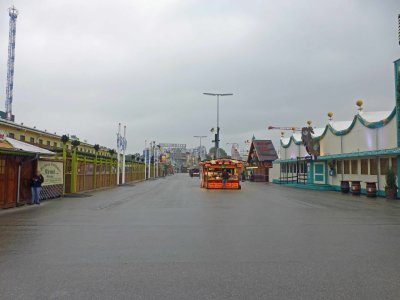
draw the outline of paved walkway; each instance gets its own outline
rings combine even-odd
[[[191,178],[186,174],[179,174],[171,177],[93,193],[91,197],[57,199],[45,202],[41,205],[0,212],[0,299],[400,299],[400,202],[389,202],[379,198],[374,200],[337,193],[301,190],[274,185],[246,182],[241,191],[216,191],[199,189],[199,178]]]

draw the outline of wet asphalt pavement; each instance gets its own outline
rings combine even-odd
[[[186,173],[166,178],[92,193],[90,197],[57,199],[45,202],[39,206],[0,211],[0,299],[400,299],[400,202],[388,202],[382,198],[375,200],[332,192],[308,191],[258,183],[244,183],[242,191],[208,191],[199,188],[199,179],[190,179]]]

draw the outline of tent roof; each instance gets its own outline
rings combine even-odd
[[[38,147],[22,141],[16,140],[12,138],[8,137],[7,136],[4,140],[0,141],[0,149],[2,149],[10,151],[16,151],[20,152],[36,154],[45,155],[55,155],[55,153],[43,148]]]
[[[249,155],[247,159],[247,163],[252,161],[252,153],[255,152],[258,159],[258,161],[272,161],[278,158],[276,151],[273,144],[271,140],[253,140],[250,147]]]

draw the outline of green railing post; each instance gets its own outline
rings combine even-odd
[[[74,193],[76,192],[76,188],[77,172],[77,158],[76,147],[74,147],[72,155],[72,160],[71,181],[71,192]]]
[[[112,170],[112,157],[110,157],[110,172],[108,178],[108,185],[111,186],[112,184],[112,175],[113,177]]]
[[[97,151],[96,151],[94,163],[94,167],[93,180],[93,189],[96,189],[97,187],[97,177],[96,179],[97,175],[97,158],[98,154]]]
[[[66,167],[67,158],[66,147],[66,143],[63,143],[63,194],[65,194],[66,190],[66,169],[67,165]]]

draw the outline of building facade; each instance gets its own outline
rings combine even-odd
[[[280,158],[274,162],[271,176],[274,182],[279,183],[297,185],[306,185],[318,189],[340,190],[341,181],[361,181],[361,190],[365,194],[367,182],[375,183],[378,191],[378,195],[384,195],[386,181],[385,177],[389,168],[392,168],[397,175],[398,187],[400,183],[400,171],[398,167],[400,158],[399,120],[400,94],[399,76],[400,68],[400,60],[396,60],[395,65],[396,91],[396,107],[390,111],[364,112],[362,108],[362,102],[358,103],[360,111],[349,121],[330,121],[325,127],[321,128],[304,127],[302,133],[294,133],[287,137],[282,137],[280,143]],[[307,140],[304,130],[311,130],[310,139]]]
[[[2,119],[0,119],[0,130],[6,133],[8,137],[27,143],[51,150],[61,150],[62,148],[61,135],[43,130],[26,126],[22,123],[23,124],[18,124],[13,122]],[[94,145],[82,141],[78,147],[77,151],[94,155],[95,153]],[[104,147],[100,147],[98,155],[106,157],[110,156],[108,148]],[[67,143],[66,147],[69,152],[72,148],[71,139]]]

